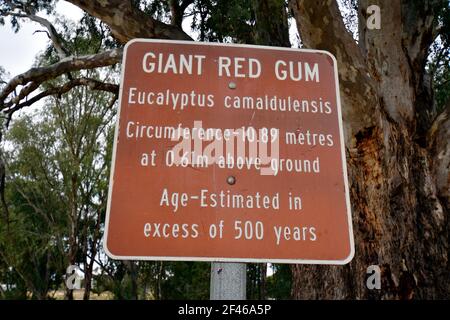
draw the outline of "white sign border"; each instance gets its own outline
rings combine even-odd
[[[126,43],[124,47],[121,70],[120,84],[117,114],[112,157],[112,162],[109,183],[107,210],[105,220],[105,229],[103,239],[103,248],[105,252],[111,259],[118,260],[137,260],[144,261],[148,260],[161,261],[180,261],[225,262],[256,263],[309,264],[338,265],[343,265],[347,264],[353,259],[355,252],[351,209],[348,184],[347,168],[341,109],[337,63],[335,56],[329,52],[324,50],[289,48],[254,45],[214,43],[191,41],[168,40],[135,38]],[[284,51],[292,51],[325,54],[332,58],[334,67],[337,107],[340,137],[342,167],[344,182],[347,211],[348,221],[348,235],[350,238],[350,253],[348,257],[342,260],[316,260],[298,259],[234,258],[214,257],[210,258],[206,257],[193,257],[133,256],[118,256],[113,254],[107,246],[111,201],[112,192],[114,181],[114,174],[116,151],[118,139],[122,98],[126,56],[128,47],[134,42],[161,43],[182,44],[206,46],[232,47]]]

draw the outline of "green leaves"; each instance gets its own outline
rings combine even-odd
[[[62,285],[62,276],[70,263],[69,258],[74,255],[78,264],[86,264],[86,254],[96,250],[102,235],[96,228],[103,222],[106,205],[110,159],[112,132],[115,114],[115,108],[108,108],[111,94],[103,92],[91,91],[85,87],[78,87],[61,96],[48,99],[46,108],[24,116],[14,121],[6,136],[6,156],[8,165],[7,190],[7,200],[11,213],[9,230],[5,227],[0,230],[0,245],[3,249],[4,256],[0,258],[6,266],[11,266],[17,276],[25,282],[28,289],[38,298],[45,298],[50,288],[56,289]],[[90,77],[98,77],[95,72],[91,72]]]

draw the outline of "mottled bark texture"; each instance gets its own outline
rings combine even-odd
[[[187,34],[183,32],[180,25],[168,25],[154,19],[134,6],[131,1],[115,0],[99,0],[95,1],[89,0],[68,0],[68,1],[84,10],[91,15],[105,22],[110,28],[113,34],[120,42],[125,43],[131,39],[136,38],[154,38],[180,40],[192,40]]]
[[[448,215],[450,204],[449,189],[450,129],[449,108],[433,120],[431,94],[424,82],[425,66],[428,49],[434,38],[436,23],[435,9],[440,5],[440,1],[413,1],[363,0],[359,2],[360,27],[359,44],[346,31],[336,1],[290,0],[290,8],[297,22],[301,39],[306,47],[328,50],[336,56],[338,62],[344,126],[356,252],[353,261],[345,266],[314,266],[298,265],[293,267],[293,297],[299,299],[322,298],[402,299],[421,298],[450,298],[449,250],[448,246],[449,224]],[[377,4],[381,9],[381,30],[368,30],[364,19],[367,5]],[[380,265],[382,285],[381,290],[369,290],[366,285],[368,265]]]

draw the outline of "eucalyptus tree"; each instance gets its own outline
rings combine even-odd
[[[54,62],[31,69],[10,79],[0,92],[0,108],[7,118],[47,96],[61,94],[80,86],[108,91],[114,83],[87,78],[76,73],[82,70],[90,70],[121,63],[123,44],[134,38],[216,41],[288,46],[288,26],[295,21],[303,47],[327,50],[336,56],[338,63],[346,148],[356,246],[356,256],[348,266],[292,266],[293,298],[366,298],[370,297],[389,298],[447,298],[450,291],[448,279],[449,182],[450,142],[449,100],[445,90],[436,92],[434,84],[447,82],[427,65],[434,45],[444,52],[434,65],[448,65],[449,31],[449,2],[445,0],[405,1],[369,0],[324,1],[302,0],[222,1],[192,0],[138,1],[104,0],[100,1],[68,0],[85,12],[85,19],[95,26],[104,26],[111,45],[89,54],[75,54],[63,36],[42,15],[42,9],[53,15],[54,1],[11,1],[2,2],[0,15],[11,17],[15,27],[30,20],[40,23],[49,35],[56,57]],[[367,267],[375,263],[381,267],[383,281],[381,290],[369,291],[365,284]],[[373,4],[379,8],[381,22],[377,28],[369,27],[373,12],[368,9]],[[186,18],[191,20],[192,37],[181,28]],[[45,85],[57,78],[59,84],[49,87]]]

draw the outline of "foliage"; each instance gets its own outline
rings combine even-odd
[[[209,299],[209,288],[210,284],[209,279],[210,267],[209,263],[195,262],[169,262],[164,264],[164,281],[162,284],[161,299]]]
[[[266,287],[267,293],[267,297],[270,299],[277,299],[286,300],[291,298],[292,275],[290,266],[285,264],[276,264],[274,266],[273,275],[267,278],[267,283]]]

